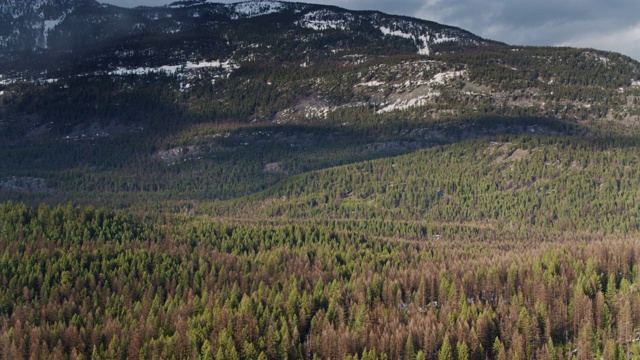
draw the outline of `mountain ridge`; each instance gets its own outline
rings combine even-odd
[[[344,9],[338,7],[290,2],[266,1],[250,1],[227,4],[208,2],[178,2],[160,7],[140,7],[129,9],[99,3],[92,0],[78,0],[59,2],[40,0],[33,0],[27,3],[12,1],[0,6],[0,15],[6,22],[4,29],[0,34],[0,48],[5,51],[46,49],[50,46],[59,47],[64,43],[63,39],[72,39],[73,31],[80,31],[72,25],[85,22],[85,31],[92,26],[101,31],[90,39],[95,43],[124,36],[157,32],[172,33],[190,31],[190,26],[182,27],[182,23],[194,24],[249,19],[268,15],[289,13],[292,17],[292,22],[303,28],[318,30],[345,28],[352,26],[361,26],[363,22],[379,22],[378,27],[384,33],[412,39],[420,51],[425,52],[428,47],[443,41],[460,41],[462,46],[477,46],[495,42],[489,42],[461,29],[422,20],[384,14],[377,12],[357,12]],[[47,39],[50,34],[59,37],[57,44],[48,44]],[[160,27],[155,22],[165,22]],[[437,40],[429,41],[432,35]],[[56,30],[59,25],[64,31]]]
[[[301,3],[251,2],[231,5],[192,2],[162,7],[128,9],[90,3],[50,25],[46,48],[0,51],[0,140],[5,146],[0,153],[0,180],[8,184],[40,178],[52,197],[67,192],[102,193],[117,189],[134,194],[162,194],[170,199],[198,198],[225,199],[256,193],[292,175],[344,164],[386,157],[477,138],[507,136],[572,136],[576,134],[595,136],[603,131],[634,132],[640,122],[640,63],[622,55],[590,49],[515,47],[483,39],[461,29],[426,21],[372,11],[352,11],[336,7]]]

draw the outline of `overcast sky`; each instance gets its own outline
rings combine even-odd
[[[377,10],[392,14],[406,15],[450,25],[457,26],[483,37],[516,45],[540,45],[586,47],[619,52],[640,60],[640,0],[449,0],[325,0],[305,1],[301,1],[335,5],[354,10]],[[127,7],[143,5],[151,6],[168,4],[174,0],[99,0],[99,1]],[[238,1],[223,1],[218,2],[230,3]]]

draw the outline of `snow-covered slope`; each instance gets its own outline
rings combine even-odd
[[[228,5],[232,13],[231,18],[233,19],[244,18],[248,18],[260,16],[275,13],[282,11],[288,7],[287,3],[276,1],[249,1]]]
[[[362,29],[369,29],[370,35],[377,37],[379,41],[390,41],[394,38],[412,42],[416,53],[430,55],[436,45],[446,43],[467,47],[490,43],[463,30],[417,19],[388,15],[376,12],[355,12],[335,7],[300,3],[265,0],[248,1],[231,4],[222,4],[204,0],[191,0],[179,1],[163,7],[142,7],[131,9],[99,4],[93,0],[3,0],[0,4],[0,49],[25,51],[49,48],[68,51],[70,46],[92,46],[118,38],[149,33],[168,34],[182,33],[199,29],[206,31],[222,24],[278,14],[278,26],[291,26],[316,32],[335,31],[362,33]]]
[[[0,48],[8,48],[20,50],[34,50],[40,48],[47,48],[49,36],[64,19],[68,15],[88,6],[100,6],[97,2],[90,0],[3,0],[0,4],[0,23],[4,24],[0,28]]]
[[[333,29],[345,30],[350,29],[350,26],[354,24],[355,16],[349,13],[337,13],[328,9],[323,9],[306,13],[296,24],[304,28],[311,29],[318,31]]]
[[[375,12],[349,12],[342,9],[328,7],[323,9],[307,12],[295,23],[301,27],[318,31],[332,30],[352,30],[361,27],[365,24],[370,25],[379,30],[381,36],[394,37],[411,41],[415,45],[417,54],[430,55],[434,46],[444,44],[452,44],[465,47],[474,47],[489,43],[485,40],[477,37],[470,33],[460,29],[420,20],[388,15]]]

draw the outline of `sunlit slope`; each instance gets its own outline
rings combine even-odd
[[[499,136],[494,139],[485,138],[441,146],[402,156],[363,162],[292,177],[256,197],[244,201],[251,205],[236,211],[283,218],[417,220],[433,223],[468,223],[517,231],[532,227],[571,231],[605,232],[610,233],[635,231],[639,228],[640,168],[638,164],[637,141],[626,139],[581,139],[566,137]]]

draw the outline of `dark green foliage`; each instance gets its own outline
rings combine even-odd
[[[263,215],[293,218],[329,218],[371,220],[413,219],[435,224],[444,223],[460,223],[483,224],[497,229],[506,228],[527,232],[528,228],[613,233],[633,233],[639,230],[638,208],[638,189],[640,189],[635,140],[609,139],[584,141],[569,137],[527,137],[501,136],[492,141],[483,139],[438,147],[410,155],[354,164],[290,178],[261,195],[261,199],[272,199],[263,210]]]

